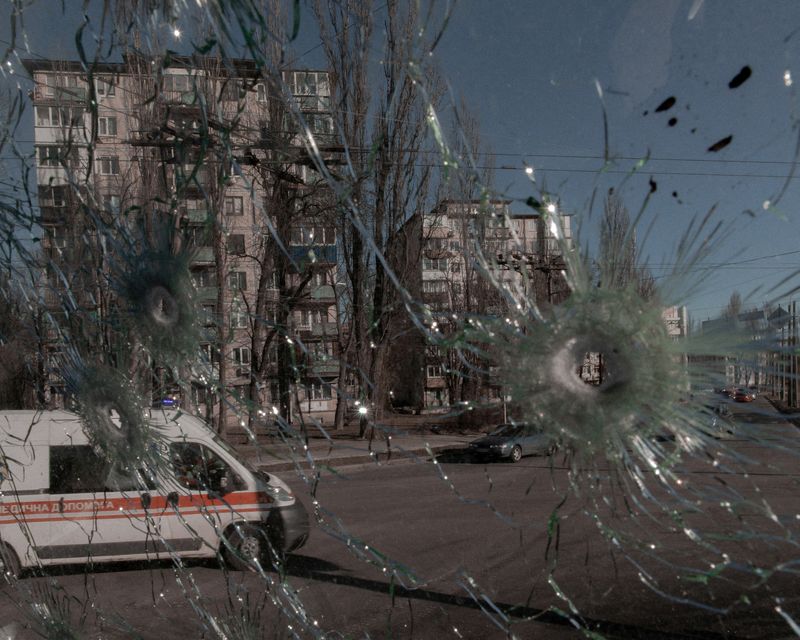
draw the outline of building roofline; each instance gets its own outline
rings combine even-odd
[[[73,73],[86,73],[87,69],[84,63],[76,60],[56,59],[22,59],[22,65],[30,73],[38,71],[59,71]],[[130,66],[130,56],[124,53],[122,62],[100,62],[89,65],[93,73],[105,73],[126,74]],[[219,60],[226,70],[231,65],[245,77],[254,77],[259,70],[254,59],[234,59],[232,60]],[[170,62],[164,69],[175,68],[183,68],[187,69],[200,68],[203,58],[189,56],[171,56],[166,59]],[[327,69],[305,68],[284,68],[282,72],[302,71],[327,73]],[[204,58],[209,61],[213,58]]]

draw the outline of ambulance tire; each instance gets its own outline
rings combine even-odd
[[[0,573],[7,578],[18,578],[21,573],[21,564],[16,553],[14,551],[8,544],[0,543]]]
[[[248,523],[237,523],[230,526],[225,534],[226,540],[223,544],[223,556],[230,567],[239,571],[258,570],[254,560],[258,559],[260,566],[264,567],[266,561],[269,557],[267,535],[264,529]]]

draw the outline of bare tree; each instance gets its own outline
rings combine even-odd
[[[724,318],[728,318],[732,320],[736,320],[742,310],[742,299],[741,295],[738,291],[734,291],[731,295],[727,306],[723,311],[722,316]]]
[[[404,300],[389,274],[404,272],[405,264],[390,264],[386,258],[402,227],[412,215],[428,209],[431,168],[418,160],[427,142],[427,115],[442,93],[433,68],[423,70],[431,80],[427,96],[423,94],[417,81],[409,72],[409,63],[414,60],[419,26],[415,5],[404,5],[394,0],[386,4],[384,25],[385,33],[381,83],[373,101],[366,88],[371,58],[370,47],[375,15],[373,3],[350,0],[340,3],[314,3],[331,72],[333,99],[341,137],[351,161],[343,178],[348,184],[348,208],[343,208],[341,221],[352,313],[349,324],[353,333],[351,361],[359,375],[359,395],[372,406],[378,418],[389,400],[384,365],[393,316],[404,311]]]
[[[604,205],[604,213],[601,223],[599,252],[597,261],[598,275],[598,286],[608,289],[622,289],[633,287],[643,299],[651,299],[658,293],[655,280],[647,267],[641,264],[636,243],[636,232],[627,209],[619,196],[610,191]]]
[[[344,311],[348,311],[339,339],[339,370],[337,378],[340,390],[335,415],[335,428],[340,429],[344,422],[347,406],[347,396],[343,392],[350,370],[361,370],[361,351],[354,347],[364,336],[366,306],[364,300],[366,293],[366,251],[361,229],[366,222],[366,215],[362,221],[361,205],[366,203],[366,179],[369,159],[366,153],[368,137],[367,117],[371,110],[372,95],[369,88],[370,48],[374,26],[374,0],[349,0],[345,2],[329,3],[315,0],[313,7],[320,29],[323,47],[330,71],[332,104],[340,139],[351,152],[348,158],[350,169],[348,180],[349,197],[354,207],[341,206],[337,222],[339,240],[343,255],[343,271],[348,285],[340,302]]]

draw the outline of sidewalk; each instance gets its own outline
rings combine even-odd
[[[463,449],[479,434],[461,433],[438,434],[421,425],[402,428],[396,425],[378,425],[368,430],[365,439],[358,438],[358,423],[353,423],[338,431],[333,430],[324,432],[309,425],[306,435],[297,430],[285,436],[274,436],[257,445],[249,444],[234,446],[240,455],[255,468],[276,472],[294,469],[298,466],[309,470],[310,466],[335,468],[372,462],[393,463],[420,458],[430,460],[432,454],[454,449]]]

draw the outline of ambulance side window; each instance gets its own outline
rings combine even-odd
[[[143,488],[139,485],[144,482],[149,490],[156,486],[149,477],[139,481],[127,470],[116,465],[112,466],[102,457],[96,454],[90,445],[67,446],[50,446],[50,494],[88,493],[100,493],[122,491],[135,491]]]
[[[50,494],[61,494],[101,492],[105,489],[105,480],[108,473],[108,467],[105,461],[94,453],[90,446],[50,446]]]
[[[170,443],[170,449],[176,480],[186,488],[194,490],[218,490],[224,482],[223,478],[227,478],[230,473],[229,465],[210,449],[198,443],[188,442]]]

